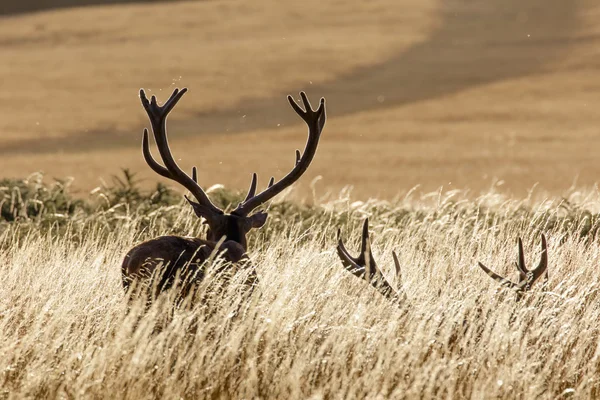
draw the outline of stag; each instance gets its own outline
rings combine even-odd
[[[175,236],[163,236],[146,241],[132,248],[126,255],[122,264],[123,287],[127,290],[132,282],[158,275],[156,289],[160,292],[172,286],[176,277],[184,278],[192,276],[195,281],[205,277],[202,267],[217,251],[227,263],[236,264],[248,260],[246,236],[250,230],[260,228],[266,223],[267,211],[252,212],[298,180],[309,167],[316,152],[321,134],[326,121],[325,99],[321,98],[319,107],[314,111],[305,93],[300,93],[305,110],[289,95],[288,100],[292,108],[304,121],[308,127],[308,139],[303,153],[296,149],[296,161],[291,171],[276,183],[272,177],[266,189],[257,194],[257,174],[253,173],[249,190],[244,200],[232,211],[228,213],[214,205],[198,183],[196,167],[193,168],[191,177],[178,166],[173,157],[168,143],[166,122],[169,114],[188,89],[174,90],[171,96],[162,106],[158,104],[155,95],[149,101],[143,89],[140,90],[141,102],[149,118],[153,134],[163,165],[154,159],[150,152],[148,128],[143,130],[142,150],[145,161],[155,173],[178,183],[190,192],[195,201],[185,196],[195,213],[208,227],[206,239]],[[256,274],[252,268],[250,283],[256,282]]]
[[[351,256],[344,245],[340,230],[338,228],[338,239],[337,252],[344,268],[355,276],[362,280],[365,280],[386,298],[394,302],[397,302],[406,298],[405,294],[397,291],[389,282],[378,267],[371,250],[371,243],[369,233],[368,218],[366,218],[363,224],[361,243],[361,248],[358,257]],[[392,252],[395,268],[396,280],[401,286],[401,267],[396,253]]]
[[[543,233],[541,236],[541,244],[542,252],[540,261],[537,267],[531,270],[528,270],[525,264],[523,245],[520,236],[518,239],[518,262],[514,262],[519,274],[519,281],[516,283],[509,280],[499,275],[492,271],[479,261],[478,266],[490,277],[504,286],[516,291],[517,295],[517,300],[520,300],[525,292],[529,291],[534,283],[543,275],[545,275],[545,282],[548,282],[548,273],[547,269],[548,263],[548,258],[546,237]]]

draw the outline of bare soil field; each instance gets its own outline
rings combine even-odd
[[[307,129],[288,106],[284,95],[306,90],[315,103],[321,95],[327,97],[329,117],[317,156],[303,183],[322,175],[318,190],[337,190],[349,184],[355,187],[354,196],[389,198],[420,184],[424,191],[439,188],[470,188],[476,193],[496,184],[520,197],[537,182],[550,193],[561,194],[577,179],[579,187],[594,185],[600,173],[595,149],[600,148],[600,119],[596,106],[600,93],[600,4],[590,0],[492,0],[484,2],[427,0],[379,0],[368,2],[315,1],[287,2],[268,0],[255,2],[205,1],[97,5],[85,2],[86,7],[70,8],[68,2],[56,2],[56,8],[30,3],[30,15],[21,7],[9,6],[0,15],[0,69],[2,117],[0,121],[1,176],[21,176],[38,170],[55,177],[73,176],[83,192],[127,166],[151,183],[158,179],[144,163],[140,152],[141,130],[149,124],[137,97],[140,86],[165,100],[175,86],[191,88],[169,119],[173,151],[185,169],[197,164],[202,185],[221,183],[234,188],[247,187],[252,170],[258,172],[264,185],[271,174],[278,177],[287,172],[293,163],[293,149],[303,147]]]

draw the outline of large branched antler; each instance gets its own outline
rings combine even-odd
[[[399,294],[386,279],[377,265],[372,253],[369,235],[368,218],[364,222],[362,232],[361,247],[359,257],[354,257],[349,254],[345,246],[341,237],[341,232],[338,228],[338,239],[337,252],[345,269],[360,279],[366,280],[374,287],[385,297],[394,301],[405,298],[404,294]],[[401,268],[396,253],[392,252],[395,265],[395,270],[398,284],[400,285],[401,279]]]
[[[520,298],[523,292],[529,291],[534,283],[543,275],[545,274],[545,281],[548,281],[548,273],[547,269],[548,263],[548,258],[546,237],[543,233],[541,236],[541,242],[542,252],[540,261],[537,267],[532,270],[528,270],[525,264],[523,246],[521,238],[518,238],[518,246],[519,258],[515,265],[519,273],[519,280],[517,284],[499,275],[492,271],[480,262],[478,264],[485,273],[502,285],[514,290],[519,294],[518,298]]]
[[[325,99],[321,98],[319,106],[317,110],[313,110],[309,101],[305,93],[301,92],[302,101],[306,110],[302,109],[290,95],[287,99],[294,110],[308,125],[309,133],[305,149],[302,155],[299,150],[296,150],[296,159],[294,168],[284,177],[276,183],[272,177],[266,190],[256,195],[257,177],[256,173],[253,174],[251,184],[246,199],[231,213],[242,216],[246,216],[254,209],[271,199],[298,180],[308,168],[316,152],[321,134],[326,121],[325,103]]]
[[[170,112],[187,91],[187,87],[180,90],[176,88],[169,99],[161,106],[158,105],[156,97],[152,96],[149,102],[144,90],[140,89],[140,98],[143,106],[147,113],[151,123],[154,138],[161,157],[165,166],[159,164],[152,156],[149,147],[149,138],[148,129],[144,129],[142,147],[144,158],[147,163],[155,172],[164,177],[175,181],[185,187],[196,199],[199,205],[207,216],[216,214],[220,215],[224,212],[214,205],[197,182],[197,174],[194,166],[191,177],[181,170],[173,158],[168,142],[167,135],[166,121]]]

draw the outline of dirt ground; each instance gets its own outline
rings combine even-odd
[[[173,153],[186,170],[197,164],[200,182],[205,186],[221,183],[238,189],[248,186],[251,172],[258,172],[263,186],[272,174],[279,178],[292,167],[295,148],[303,148],[307,128],[289,107],[284,95],[306,90],[315,104],[321,95],[327,98],[328,120],[315,161],[303,179],[303,188],[316,176],[323,176],[317,187],[319,193],[353,185],[355,198],[392,197],[420,184],[423,190],[471,188],[475,194],[495,183],[519,196],[535,185],[558,195],[574,184],[591,187],[600,178],[600,163],[596,156],[600,143],[600,4],[591,0],[490,0],[483,2],[464,0],[378,0],[362,2],[304,0],[296,2],[269,0],[250,2],[226,0],[98,5],[98,0],[77,9],[67,0],[38,3],[30,1],[10,2],[0,13],[0,177],[22,177],[34,171],[43,171],[50,177],[75,176],[76,187],[84,193],[123,168],[133,168],[149,185],[159,180],[143,162],[140,147],[142,128],[149,124],[137,96],[141,86],[164,101],[175,86],[191,88],[168,120]]]

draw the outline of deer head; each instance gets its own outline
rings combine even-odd
[[[372,253],[369,235],[368,218],[363,223],[361,246],[360,252],[358,257],[351,256],[346,249],[341,236],[341,232],[338,228],[338,238],[337,253],[345,269],[360,279],[365,280],[385,297],[393,301],[404,300],[406,297],[404,293],[399,293],[387,280],[377,265]],[[395,267],[395,271],[398,284],[401,285],[401,267],[396,253],[392,251]]]
[[[182,90],[176,89],[170,97],[162,106],[158,105],[156,97],[152,96],[149,102],[143,89],[139,90],[142,104],[148,115],[151,125],[154,138],[164,166],[158,163],[151,154],[149,146],[149,135],[148,130],[144,129],[142,144],[142,150],[146,162],[155,172],[164,177],[175,181],[188,190],[196,200],[186,198],[193,208],[197,216],[203,218],[208,226],[208,240],[217,241],[224,237],[226,241],[236,241],[246,250],[246,235],[251,229],[262,227],[267,220],[267,213],[263,211],[251,212],[268,201],[298,180],[308,168],[316,152],[320,136],[326,121],[325,104],[325,99],[321,98],[319,107],[316,111],[312,109],[309,100],[304,92],[300,93],[305,110],[300,107],[290,95],[288,100],[293,109],[305,122],[308,126],[308,139],[303,155],[296,149],[296,160],[294,168],[284,177],[276,183],[272,177],[265,191],[256,194],[257,182],[257,174],[253,174],[249,191],[244,201],[237,206],[231,213],[226,213],[212,203],[197,181],[197,174],[196,167],[193,168],[191,177],[179,168],[172,155],[167,138],[166,120],[169,114],[188,89],[184,88]]]

